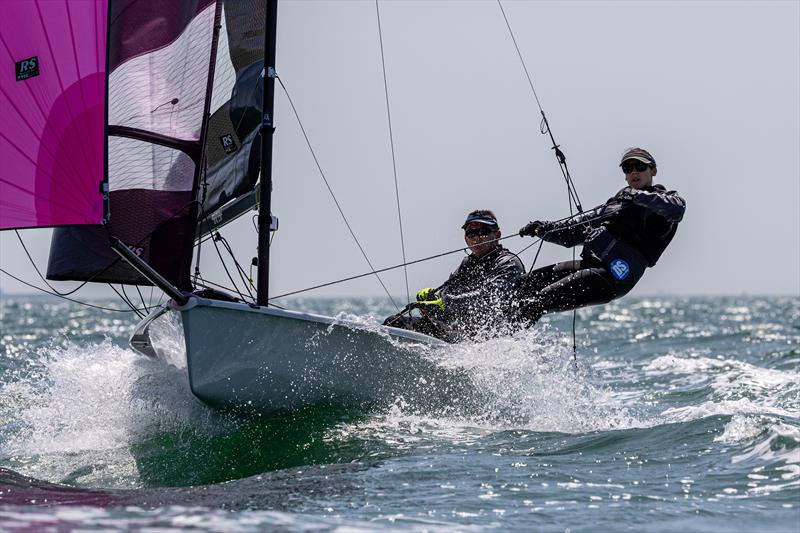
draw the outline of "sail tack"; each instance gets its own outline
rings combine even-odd
[[[0,108],[3,116],[0,122],[0,229],[55,226],[101,224],[104,214],[105,161],[104,150],[107,1],[64,1],[6,0],[0,20],[0,57],[4,66],[0,75]]]

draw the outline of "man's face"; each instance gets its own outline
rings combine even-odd
[[[657,172],[657,168],[652,167],[647,164],[635,159],[628,159],[622,163],[621,167],[624,173],[627,184],[634,189],[639,189],[651,186],[653,182],[653,178]]]
[[[465,230],[465,241],[471,251],[476,257],[480,257],[493,250],[497,245],[497,239],[501,238],[501,233],[498,227],[476,222],[468,224]]]

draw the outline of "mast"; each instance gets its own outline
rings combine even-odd
[[[272,180],[272,162],[274,123],[274,95],[275,67],[276,31],[277,21],[277,0],[267,0],[265,22],[264,69],[263,74],[263,119],[261,129],[261,181],[258,218],[258,266],[257,289],[257,306],[268,306],[270,241],[272,225],[271,204]]]

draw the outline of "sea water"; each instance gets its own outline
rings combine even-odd
[[[102,311],[59,300],[4,297],[0,307],[0,530],[136,530],[321,531],[413,530],[418,531],[800,531],[800,297],[630,297],[606,306],[580,310],[576,323],[577,355],[572,352],[572,313],[548,316],[536,327],[510,337],[452,346],[436,356],[439,364],[467,370],[485,403],[469,414],[424,409],[402,397],[367,410],[330,404],[271,418],[247,419],[208,410],[191,396],[184,370],[137,354],[126,345],[135,318],[126,313]],[[357,319],[372,325],[392,311],[384,300],[294,300],[292,308]],[[176,328],[165,340],[179,358],[181,341]]]

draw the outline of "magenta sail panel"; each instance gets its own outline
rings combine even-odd
[[[0,229],[73,225],[101,224],[104,214],[104,199],[101,184],[105,178],[105,125],[107,0],[5,0],[0,18],[0,56],[3,66],[0,75],[0,107],[4,116],[0,122]]]

